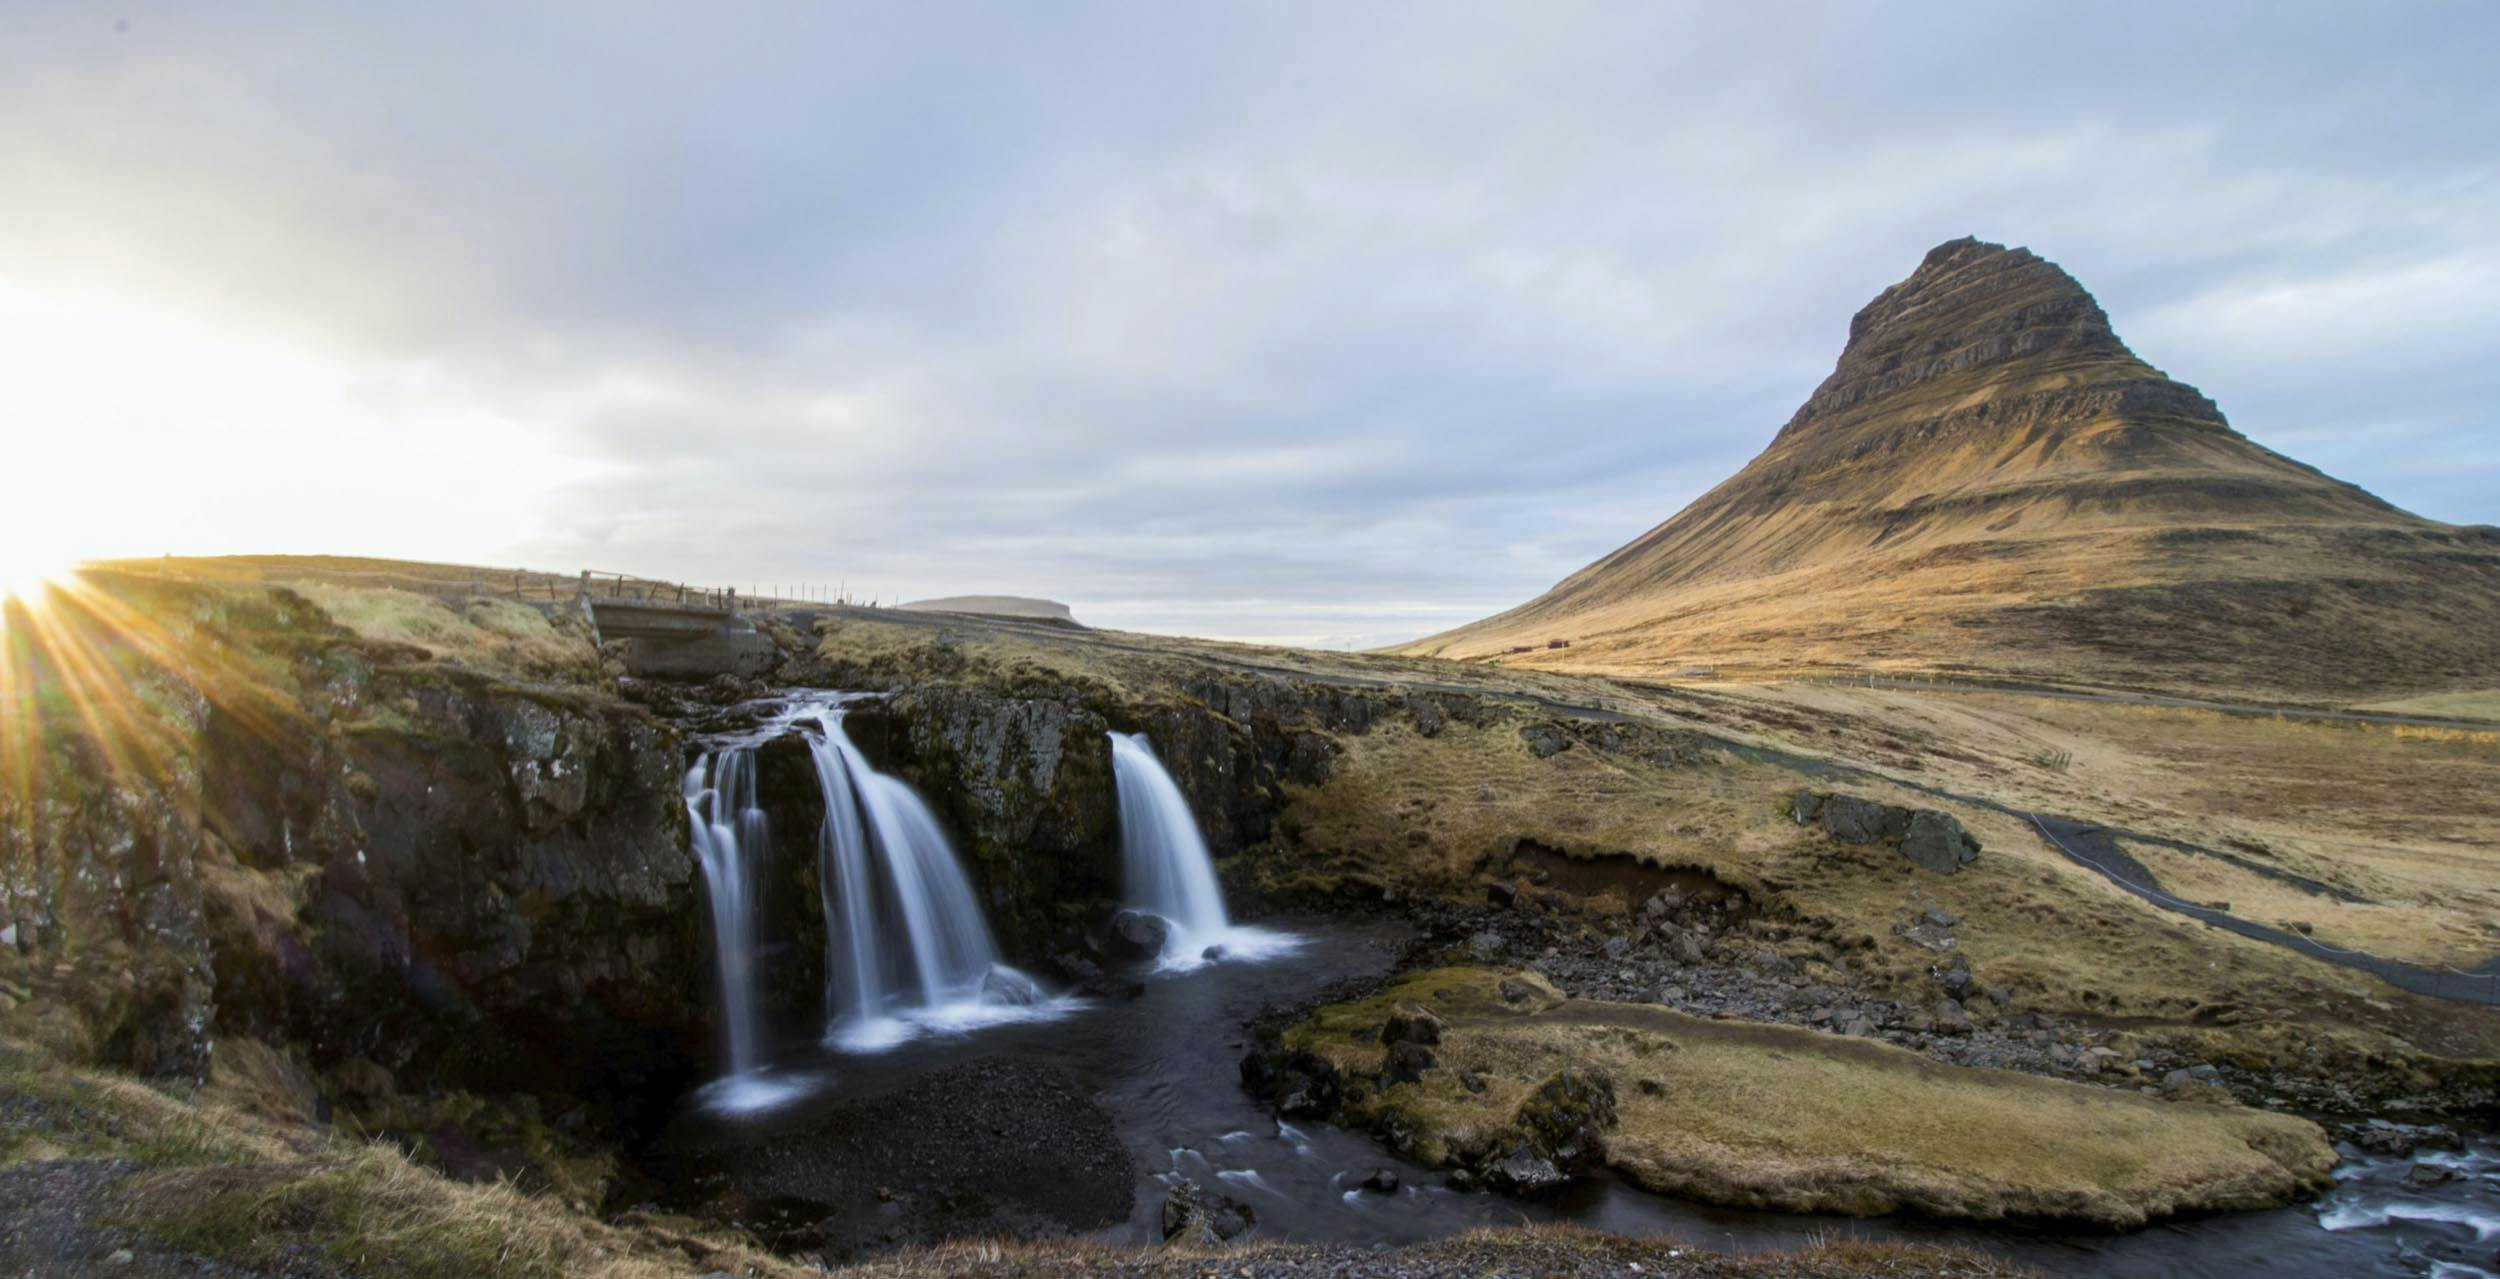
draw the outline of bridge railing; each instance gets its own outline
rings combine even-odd
[[[735,587],[719,588],[701,587],[620,573],[586,569],[580,573],[577,592],[579,596],[594,602],[605,600],[736,611],[740,605]]]

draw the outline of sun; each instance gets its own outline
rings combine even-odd
[[[39,602],[50,587],[67,579],[70,573],[70,564],[65,558],[17,553],[13,548],[0,547],[0,606],[12,601],[23,601],[30,604]],[[5,616],[0,614],[0,626],[6,626]]]

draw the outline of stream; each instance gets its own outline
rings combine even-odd
[[[1956,1243],[1983,1248],[2056,1275],[2193,1279],[2266,1273],[2285,1279],[2436,1275],[2448,1279],[2500,1274],[2500,1148],[2424,1156],[2451,1173],[2444,1183],[2415,1189],[2403,1182],[2412,1162],[2349,1155],[2336,1188],[2315,1205],[2182,1220],[2123,1235],[1725,1210],[1663,1198],[1603,1179],[1538,1202],[1447,1190],[1439,1173],[1403,1161],[1369,1138],[1317,1122],[1281,1123],[1239,1088],[1237,1064],[1250,1045],[1246,1025],[1265,1009],[1308,999],[1339,980],[1386,973],[1406,932],[1397,924],[1290,918],[1267,925],[1301,940],[1297,950],[1258,962],[1232,961],[1149,975],[1140,999],[1062,1004],[1058,1015],[963,1032],[922,1036],[871,1054],[800,1045],[772,1057],[776,1075],[813,1086],[787,1105],[761,1114],[726,1115],[689,1101],[666,1146],[725,1166],[772,1156],[774,1139],[807,1131],[820,1115],[972,1063],[1001,1061],[1049,1066],[1076,1082],[1106,1111],[1134,1170],[1134,1202],[1126,1220],[1096,1232],[1104,1240],[1148,1245],[1160,1239],[1160,1211],[1168,1185],[1185,1176],[1250,1206],[1258,1218],[1254,1237],[1370,1244],[1425,1240],[1483,1226],[1557,1220],[1736,1253],[1850,1236]],[[1362,1180],[1379,1168],[1395,1169],[1402,1184],[1394,1194],[1361,1189]]]

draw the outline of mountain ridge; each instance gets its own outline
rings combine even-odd
[[[1511,660],[1560,668],[1643,670],[1661,665],[1880,666],[2162,682],[2311,692],[2500,683],[2500,639],[2420,634],[2387,611],[2422,609],[2425,622],[2500,626],[2500,536],[2426,520],[2240,435],[2210,399],[2135,355],[2082,284],[2040,255],[1966,237],[1941,244],[1854,315],[1840,360],[1754,460],[1681,511],[1514,610],[1407,645],[1401,651]],[[2225,647],[2241,645],[2284,679],[2248,681],[2227,654],[2177,651],[2186,633]],[[2360,629],[2307,644],[2264,624],[2315,615]]]

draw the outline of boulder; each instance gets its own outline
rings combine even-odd
[[[1618,1124],[1617,1096],[1610,1076],[1600,1069],[1570,1065],[1549,1077],[1521,1104],[1513,1119],[1537,1152],[1566,1172],[1598,1159],[1604,1136]]]
[[[1835,794],[1823,801],[1819,813],[1824,830],[1833,838],[1845,843],[1874,843],[1903,835],[1910,823],[1909,811],[1856,796]]]
[[[1955,817],[1937,810],[1927,809],[1912,814],[1903,835],[1901,850],[1904,856],[1923,868],[1946,874],[1956,873],[1976,859],[1981,847],[1978,841],[1969,835]]]
[[[1400,1042],[1391,1045],[1385,1059],[1381,1075],[1381,1082],[1384,1087],[1402,1083],[1419,1083],[1423,1072],[1437,1067],[1437,1059],[1430,1049],[1419,1043],[1411,1042]]]
[[[1521,1142],[1487,1167],[1483,1175],[1485,1182],[1504,1192],[1525,1197],[1552,1192],[1569,1184],[1570,1178],[1548,1157],[1540,1153],[1529,1144]]]
[[[1220,1245],[1246,1232],[1255,1225],[1255,1214],[1249,1206],[1204,1188],[1195,1181],[1183,1180],[1172,1187],[1164,1203],[1161,1215],[1161,1226],[1165,1242],[1209,1246]]]
[[[1105,930],[1104,938],[1105,950],[1117,958],[1136,960],[1154,959],[1162,954],[1169,937],[1169,924],[1160,917],[1143,911],[1123,909],[1112,916]]]
[[[1376,1193],[1393,1194],[1397,1193],[1401,1186],[1400,1176],[1395,1170],[1383,1168],[1374,1171],[1361,1182],[1362,1189]]]
[[[1799,788],[1794,794],[1790,811],[1794,821],[1801,826],[1811,823],[1822,809],[1823,797],[1806,788]]]
[[[1038,985],[1029,976],[1003,965],[994,964],[985,972],[980,990],[981,1003],[1003,1006],[1025,1007],[1040,1002],[1042,994]]]
[[[1521,736],[1535,756],[1540,759],[1549,758],[1573,746],[1573,739],[1556,725],[1535,725],[1521,729]]]

